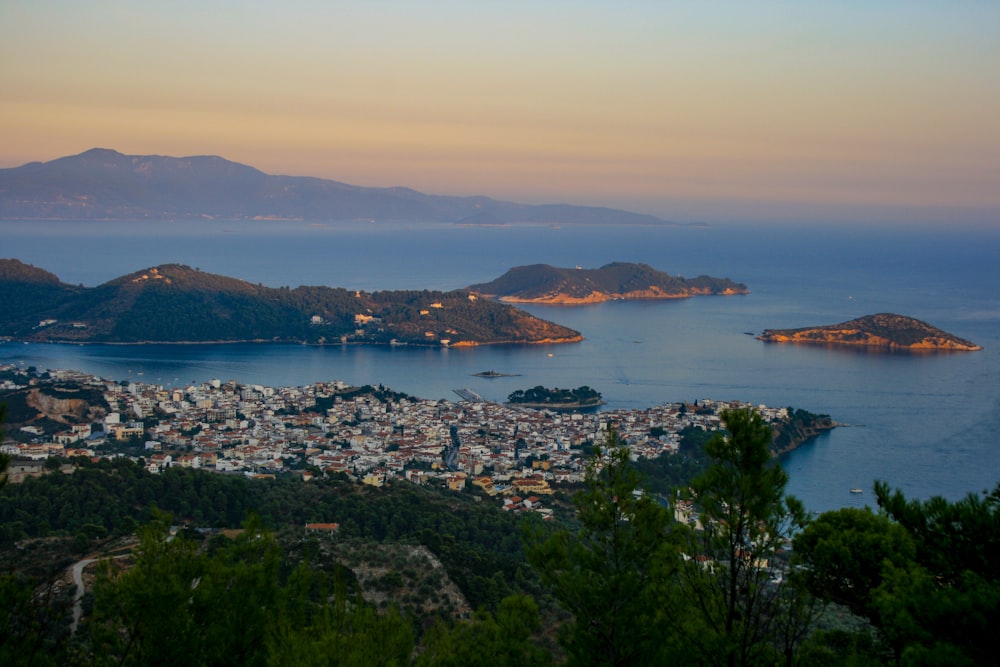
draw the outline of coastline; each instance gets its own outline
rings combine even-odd
[[[580,403],[559,403],[555,404],[549,403],[529,403],[527,402],[519,403],[503,402],[504,406],[516,408],[526,408],[540,410],[566,411],[595,409],[607,403],[602,400],[596,402]]]
[[[563,305],[568,306],[587,305],[612,301],[648,301],[675,300],[693,298],[699,296],[739,296],[749,294],[749,290],[741,291],[728,289],[718,292],[713,292],[706,290],[694,290],[684,293],[661,293],[635,292],[619,294],[593,293],[584,297],[576,297],[565,295],[554,295],[550,297],[541,297],[529,298],[510,296],[483,295],[503,303],[535,305]]]
[[[36,340],[11,337],[0,337],[0,342],[35,344],[74,345],[103,345],[126,346],[163,345],[226,345],[233,344],[276,345],[299,345],[315,347],[354,346],[380,346],[432,348],[451,348],[499,345],[536,345],[577,343],[585,340],[582,335],[572,337],[531,340],[463,341],[448,344],[419,342],[343,341],[314,342],[288,339],[243,339],[235,340],[229,339],[190,341],[160,341],[154,340],[132,341],[106,341],[63,339]]]
[[[977,345],[966,346],[962,345],[945,345],[923,344],[904,345],[886,340],[862,340],[856,341],[832,339],[810,339],[785,336],[766,331],[754,338],[768,344],[778,345],[783,344],[801,345],[837,349],[849,349],[888,354],[943,354],[982,351],[984,347]]]

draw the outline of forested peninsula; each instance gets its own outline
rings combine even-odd
[[[272,288],[175,264],[162,265],[123,276],[93,288],[67,284],[48,271],[11,259],[0,259],[0,289],[4,295],[4,308],[0,316],[0,337],[34,342],[115,343],[174,342],[288,342],[318,344],[378,344],[436,346],[467,346],[508,343],[563,343],[583,340],[579,332],[541,319],[509,305],[482,298],[468,291],[390,291],[370,292],[318,286]]]
[[[906,316],[889,313],[879,313],[832,325],[789,329],[768,329],[756,338],[768,343],[799,343],[862,347],[875,350],[924,352],[929,351],[981,351],[981,346],[943,331],[925,322]]]
[[[732,295],[749,293],[746,285],[724,278],[715,278],[704,275],[690,279],[670,275],[643,263],[613,262],[596,269],[559,268],[544,264],[514,267],[502,276],[490,282],[472,285],[467,288],[474,293],[512,303],[554,304],[567,305],[598,303],[611,300],[644,300],[684,298],[702,295]]]

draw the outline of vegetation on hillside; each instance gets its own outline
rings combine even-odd
[[[698,294],[746,293],[746,286],[729,280],[704,276],[691,279],[670,275],[641,263],[614,262],[597,269],[559,268],[544,264],[515,267],[493,281],[470,286],[471,291],[491,296],[515,298],[519,300],[554,300],[558,298],[583,299],[597,295],[602,299],[621,298],[683,297]]]
[[[533,316],[511,306],[480,298],[463,291],[385,291],[372,293],[325,287],[271,288],[178,265],[164,265],[124,276],[90,289],[39,279],[37,269],[13,260],[0,260],[0,289],[5,295],[5,308],[0,321],[0,336],[37,341],[121,342],[234,341],[274,341],[324,343],[359,343],[429,345],[554,342],[580,340],[580,333]]]
[[[343,480],[254,480],[197,470],[169,469],[157,477],[126,459],[73,461],[72,474],[57,471],[0,490],[0,544],[5,574],[0,577],[0,658],[3,664],[220,664],[615,665],[931,665],[996,664],[991,631],[1000,621],[1000,489],[956,501],[911,501],[879,482],[875,487],[880,510],[841,509],[810,519],[785,491],[787,476],[771,453],[771,428],[750,408],[723,412],[724,430],[690,446],[704,457],[699,474],[661,495],[652,491],[614,431],[592,451],[573,514],[553,522],[507,514],[478,501],[477,492],[447,493],[402,482],[378,489]],[[72,633],[73,589],[58,583],[73,562],[90,554],[103,557],[82,601],[83,621]],[[321,535],[304,532],[304,522],[339,522],[338,531]],[[211,531],[240,526],[242,532]]]
[[[544,386],[539,385],[526,390],[517,390],[508,395],[508,402],[515,405],[526,405],[534,407],[545,407],[558,408],[571,407],[578,408],[593,407],[601,404],[602,397],[600,393],[588,386],[584,386],[574,389],[545,388]]]
[[[945,350],[981,350],[980,346],[939,329],[921,320],[891,313],[882,313],[858,318],[837,324],[793,329],[766,329],[758,338],[766,342],[787,342],[849,345],[896,350],[906,350],[923,351],[940,349]]]

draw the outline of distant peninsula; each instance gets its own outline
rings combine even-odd
[[[890,351],[981,351],[981,346],[955,336],[914,318],[890,313],[881,313],[851,320],[839,324],[792,329],[768,329],[756,338],[769,343],[797,343],[860,347]]]
[[[370,292],[327,287],[272,288],[175,264],[161,265],[123,276],[93,288],[63,283],[53,274],[15,259],[0,259],[0,291],[4,302],[0,314],[0,337],[33,342],[108,343],[243,342],[287,342],[317,344],[376,344],[459,347],[492,344],[525,344],[579,342],[581,333],[534,316],[512,306],[481,298],[467,291],[390,291]]]
[[[180,157],[153,155],[128,155],[106,148],[95,148],[76,155],[0,169],[0,220],[52,220],[85,221],[101,220],[174,222],[179,220],[380,222],[387,221],[416,223],[447,222],[463,225],[551,224],[562,225],[674,225],[656,216],[603,207],[562,204],[534,205],[498,200],[485,196],[446,196],[422,193],[406,187],[366,187],[320,178],[266,174],[256,168],[211,155]]]
[[[732,295],[749,293],[746,286],[726,278],[715,278],[704,275],[690,279],[670,275],[643,263],[612,262],[597,269],[559,268],[544,264],[515,267],[491,282],[473,285],[466,288],[471,292],[510,303],[550,304],[571,305],[598,303],[613,300],[643,300],[684,298],[701,295]]]

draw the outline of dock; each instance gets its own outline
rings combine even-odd
[[[458,395],[461,399],[472,402],[480,403],[486,401],[480,395],[468,388],[463,388],[459,389],[453,389],[453,392]]]

